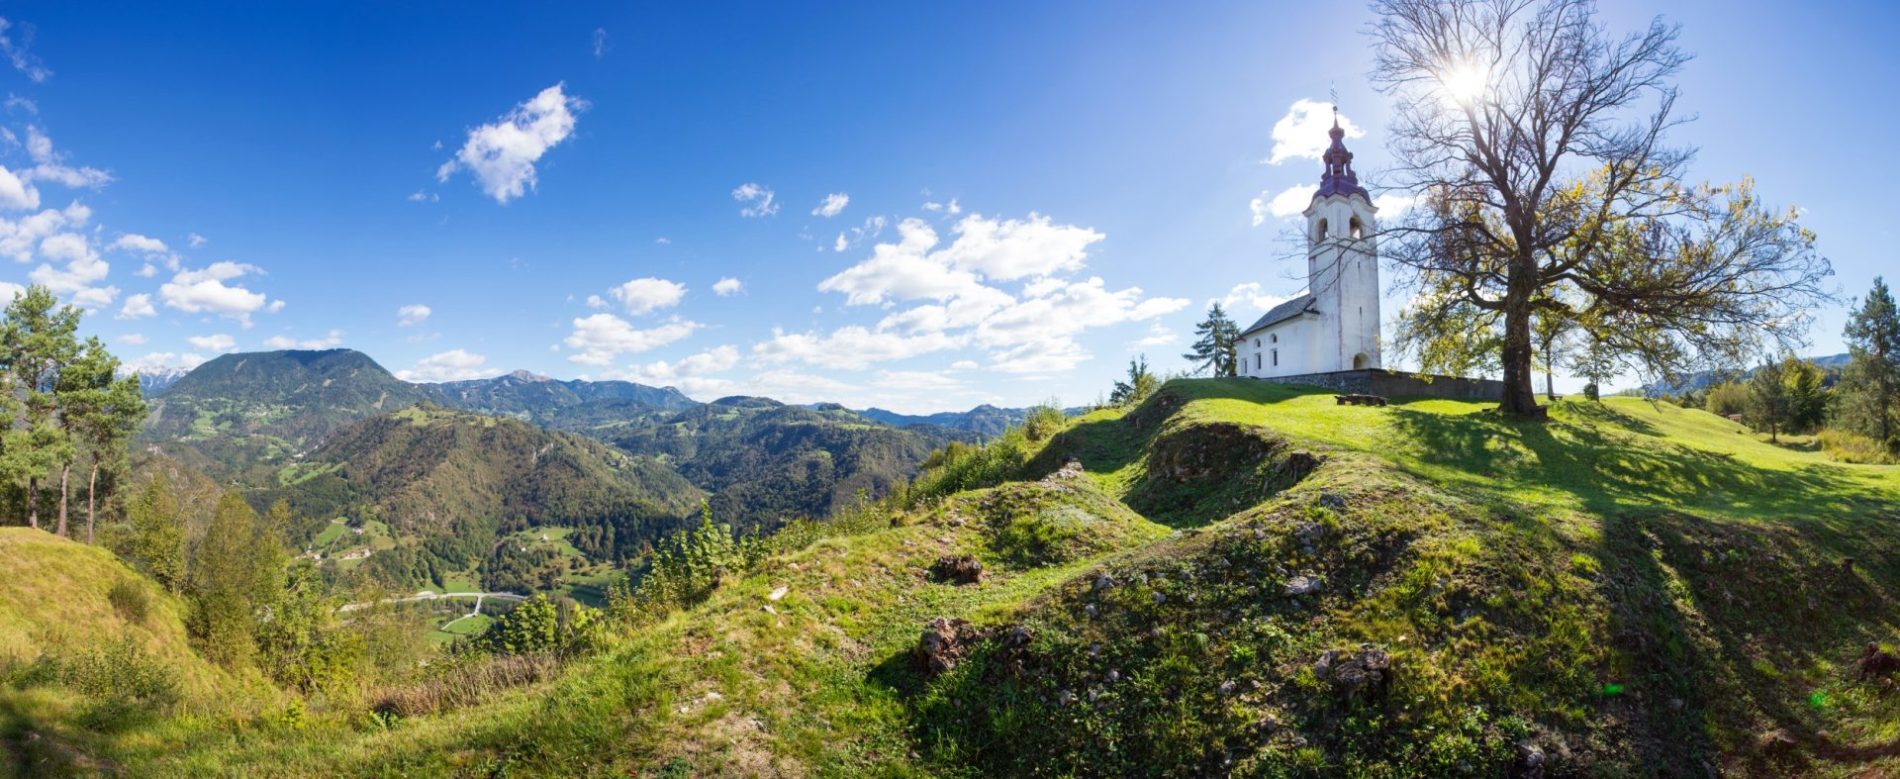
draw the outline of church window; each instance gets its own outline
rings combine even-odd
[[[1271,342],[1277,343],[1277,334],[1270,335]],[[1257,339],[1255,344],[1258,345]]]
[[[1253,356],[1255,357],[1254,364],[1254,368],[1258,371],[1261,367],[1261,356],[1258,352]]]
[[[1355,217],[1350,220],[1350,234],[1353,239],[1359,239],[1363,237],[1363,228],[1360,221]]]
[[[1314,237],[1315,241],[1323,240],[1327,234],[1328,228],[1327,220],[1322,219],[1318,221]]]
[[[1257,348],[1261,345],[1260,341],[1257,337],[1253,339],[1254,343],[1253,345]]]
[[[1279,365],[1278,358],[1278,350],[1273,348],[1272,353],[1272,364],[1277,367]]]

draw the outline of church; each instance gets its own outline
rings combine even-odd
[[[1308,291],[1275,307],[1239,334],[1236,344],[1238,376],[1268,378],[1381,369],[1380,318],[1380,292],[1376,238],[1376,209],[1352,168],[1353,154],[1346,149],[1335,111],[1330,146],[1323,156],[1324,168],[1319,188],[1305,211]]]

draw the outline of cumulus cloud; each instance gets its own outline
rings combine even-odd
[[[343,331],[336,329],[332,329],[322,338],[300,340],[286,336],[273,336],[264,342],[266,347],[272,349],[303,349],[308,350],[337,348],[343,341]]]
[[[134,233],[129,233],[121,236],[109,245],[109,249],[149,255],[167,255],[171,252],[162,240]]]
[[[1250,202],[1250,209],[1252,213],[1252,224],[1256,227],[1266,223],[1269,218],[1286,218],[1302,214],[1309,205],[1318,189],[1318,185],[1297,184],[1289,187],[1270,197],[1268,191],[1264,191]]]
[[[200,248],[209,241],[203,236],[194,232],[189,234],[187,242],[191,248]]]
[[[775,193],[770,189],[754,182],[747,182],[734,189],[731,194],[734,200],[744,204],[740,211],[741,216],[751,218],[771,216],[779,212],[780,206],[775,199]]]
[[[409,202],[439,202],[440,198],[439,194],[422,190],[418,190],[405,197]]]
[[[129,333],[118,336],[116,340],[122,343],[133,346],[142,345],[147,342],[147,337],[139,333]]]
[[[576,364],[603,366],[611,365],[618,355],[640,353],[685,339],[701,326],[696,323],[682,320],[673,320],[652,328],[639,329],[614,314],[600,313],[572,320],[573,330],[563,343],[574,352],[567,358]]]
[[[1412,195],[1401,192],[1389,192],[1374,197],[1372,203],[1379,212],[1381,219],[1393,219],[1407,212],[1415,205],[1417,198]]]
[[[1332,141],[1328,134],[1333,122],[1332,104],[1308,99],[1296,100],[1270,130],[1274,146],[1265,162],[1277,165],[1287,160],[1301,158],[1319,160]],[[1337,118],[1346,138],[1361,138],[1366,133],[1342,112]]]
[[[56,151],[50,138],[39,127],[28,125],[26,148],[35,165],[25,171],[22,177],[29,180],[53,181],[69,188],[98,189],[111,181],[110,174],[102,170],[89,167],[75,167],[65,164],[64,156]]]
[[[227,334],[211,334],[213,335],[187,337],[187,341],[195,348],[213,352],[224,352],[233,350],[236,344],[235,339]]]
[[[52,73],[37,56],[27,50],[32,37],[31,26],[22,28],[16,41],[12,23],[4,18],[0,18],[0,55],[4,55],[14,68],[35,83],[42,83],[51,77]]]
[[[557,83],[515,107],[496,121],[470,130],[466,141],[454,158],[442,164],[437,171],[438,181],[446,181],[459,170],[470,170],[485,194],[503,204],[534,188],[537,182],[536,164],[549,150],[571,136],[576,125],[576,114],[587,107],[586,101],[564,94],[564,83]]]
[[[681,359],[675,362],[659,361],[633,366],[627,371],[618,375],[629,380],[646,384],[664,386],[678,386],[691,383],[695,379],[702,379],[708,375],[728,371],[738,364],[740,357],[739,349],[730,345],[722,345]],[[699,386],[703,388],[708,385],[700,381]]]
[[[40,204],[40,195],[36,188],[32,187],[27,181],[4,166],[0,166],[0,208],[12,210],[27,210],[38,208]]]
[[[256,266],[221,260],[201,269],[181,269],[171,281],[161,284],[158,298],[168,307],[185,313],[218,315],[233,319],[249,328],[252,314],[261,310],[273,312],[282,308],[282,301],[271,301],[265,294],[252,291],[244,287],[225,283],[248,275],[262,273]]]
[[[959,348],[966,343],[962,338],[939,332],[912,335],[873,331],[861,326],[847,326],[823,335],[816,333],[788,333],[775,328],[771,338],[753,346],[753,353],[766,363],[781,364],[794,361],[822,367],[851,370],[862,369],[876,363],[906,359],[944,350]]]
[[[960,214],[963,210],[957,200],[953,198],[946,203],[933,201],[927,201],[922,206],[923,210],[935,213],[942,213],[951,216]]]
[[[847,228],[839,233],[833,245],[833,251],[843,252],[867,239],[874,239],[879,236],[888,224],[886,217],[880,215],[867,218],[862,226]]]
[[[812,215],[828,218],[836,216],[844,210],[849,202],[849,196],[845,193],[831,193],[826,196],[817,207],[812,210]]]
[[[713,291],[718,295],[722,297],[734,295],[743,291],[743,284],[740,280],[730,277],[725,277],[717,281],[712,287]]]
[[[39,253],[51,262],[38,266],[28,275],[32,282],[45,286],[55,293],[68,296],[77,304],[89,310],[94,310],[108,304],[117,297],[118,291],[115,287],[94,285],[106,278],[109,272],[109,264],[99,257],[88,238],[84,234],[65,232],[48,236],[40,242]],[[52,263],[64,263],[58,267]]]
[[[119,319],[130,319],[155,316],[157,312],[149,293],[139,293],[127,297],[118,315]]]
[[[432,310],[429,306],[421,304],[402,305],[398,310],[398,327],[406,327],[421,324],[427,320],[432,314]]]
[[[683,284],[652,277],[644,277],[626,282],[609,290],[609,294],[623,306],[627,313],[636,316],[675,306],[683,299],[686,289]]]
[[[1132,349],[1146,349],[1172,345],[1178,342],[1179,338],[1178,334],[1157,322],[1151,325],[1145,336],[1129,344]]]
[[[12,220],[0,218],[0,255],[21,263],[31,262],[43,239],[58,233],[84,227],[90,219],[91,209],[75,201],[63,209],[47,209]]]
[[[483,355],[472,353],[461,348],[430,355],[420,360],[412,368],[398,371],[397,376],[405,381],[416,382],[440,382],[468,380],[493,375],[495,371],[484,368],[487,358]]]
[[[1249,308],[1263,312],[1281,303],[1286,302],[1289,298],[1265,292],[1262,285],[1256,282],[1246,282],[1234,286],[1220,301],[1230,311]]]

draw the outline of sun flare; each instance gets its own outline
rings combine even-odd
[[[1442,96],[1450,106],[1457,107],[1467,105],[1480,98],[1488,91],[1490,78],[1488,70],[1480,64],[1472,62],[1450,64],[1438,77]]]

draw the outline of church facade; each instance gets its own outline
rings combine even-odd
[[[1308,270],[1308,291],[1273,308],[1241,333],[1236,343],[1238,376],[1267,378],[1383,368],[1380,345],[1380,293],[1376,239],[1376,211],[1366,190],[1359,185],[1352,164],[1353,155],[1343,145],[1343,131],[1335,120],[1329,149],[1323,154],[1324,169],[1320,186],[1305,212]]]

